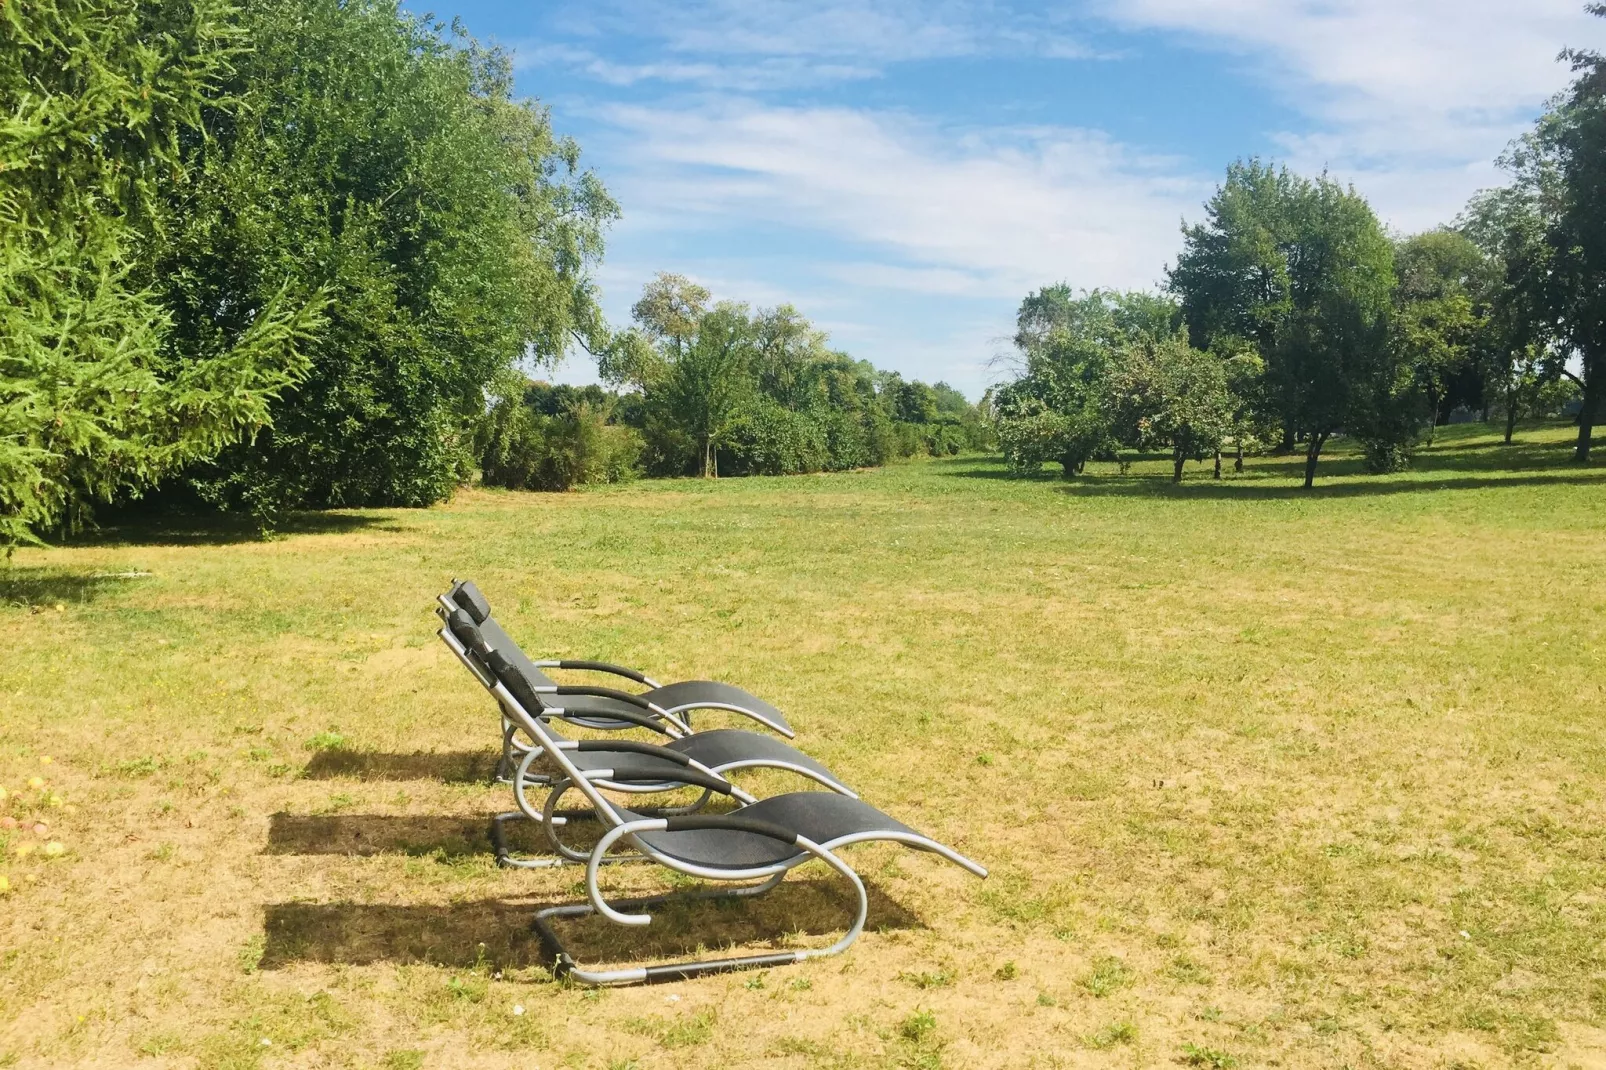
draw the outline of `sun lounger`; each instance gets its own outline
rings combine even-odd
[[[556,688],[558,684],[540,670],[550,668],[608,673],[645,686],[648,690],[633,694],[651,704],[647,711],[652,718],[670,721],[682,731],[689,731],[691,710],[725,710],[743,715],[790,739],[795,733],[779,709],[744,690],[718,681],[686,681],[664,685],[635,670],[595,660],[531,660],[497,622],[485,597],[471,581],[454,581],[451,589],[438,599],[442,619],[455,608],[466,612],[482,632],[487,642],[520,667],[522,674],[538,689]],[[563,719],[582,727],[610,731],[653,726],[640,724],[641,705],[630,700],[631,693],[609,688],[585,688],[564,690]],[[527,747],[517,739],[518,728],[504,717],[502,758],[498,774],[504,778]]]
[[[657,794],[691,787],[703,789],[702,797],[688,806],[654,811],[678,814],[696,812],[718,793],[749,803],[756,801],[727,780],[726,774],[740,769],[767,768],[795,773],[848,797],[857,797],[823,765],[779,739],[741,730],[725,728],[687,734],[673,719],[652,716],[651,703],[641,696],[627,695],[621,702],[632,723],[665,734],[662,744],[613,739],[570,740],[555,729],[550,720],[562,717],[570,688],[556,685],[546,692],[531,684],[522,667],[507,657],[503,647],[494,646],[467,612],[457,608],[445,613],[441,637],[482,685],[493,690],[498,669],[513,678],[525,708],[545,723],[545,740],[525,749],[509,776],[519,809],[498,814],[493,822],[493,838],[501,864],[530,869],[586,860],[588,856],[565,845],[557,831],[571,815],[557,813],[557,802],[573,784],[560,765],[558,775],[548,771],[554,764],[542,758],[554,747],[565,752],[570,767],[598,786],[630,794]],[[507,846],[504,822],[526,818],[539,822],[559,856],[555,858],[523,859],[514,856]],[[531,786],[549,789],[545,805],[538,805],[526,794]],[[547,768],[536,770],[537,761]]]
[[[868,899],[862,880],[836,852],[851,844],[875,841],[895,842],[940,855],[982,878],[987,871],[977,863],[857,799],[827,792],[790,793],[748,803],[727,814],[645,815],[612,802],[551,733],[532,683],[509,658],[481,656],[477,651],[493,649],[464,614],[441,636],[491,690],[510,719],[548,754],[566,780],[583,795],[606,830],[587,857],[587,902],[546,908],[535,915],[536,929],[554,955],[557,972],[589,984],[621,984],[675,979],[739,969],[781,965],[841,953],[857,940],[867,919]],[[624,926],[644,926],[652,921],[647,908],[689,897],[710,898],[758,895],[778,885],[792,869],[812,860],[819,860],[842,876],[856,892],[858,909],[844,936],[826,947],[605,970],[587,970],[574,961],[550,923],[551,919],[596,914]],[[739,887],[607,902],[599,885],[600,868],[621,840],[640,857],[679,873],[713,882],[739,882]]]

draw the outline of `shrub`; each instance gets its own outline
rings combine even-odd
[[[815,418],[824,433],[827,453],[825,466],[828,470],[843,471],[875,465],[873,430],[861,414],[837,409],[824,409],[817,412]]]
[[[608,423],[606,411],[585,401],[558,415],[544,415],[518,401],[501,401],[489,416],[490,433],[481,457],[484,483],[514,489],[561,491],[584,485],[620,482],[636,477],[644,444],[634,428]]]
[[[1066,440],[1069,435],[1067,418],[1058,413],[1044,410],[1032,414],[999,420],[998,439],[1006,461],[1012,471],[1019,475],[1034,474],[1040,471],[1043,464],[1049,461],[1060,461],[1066,452]]]
[[[730,442],[721,456],[723,474],[784,475],[817,472],[827,467],[829,456],[828,438],[822,423],[810,413],[791,411],[761,394],[749,405],[733,431]]]
[[[1361,443],[1365,468],[1371,474],[1389,474],[1405,471],[1410,467],[1415,451],[1415,442],[1410,440],[1396,441],[1378,440],[1366,440]]]

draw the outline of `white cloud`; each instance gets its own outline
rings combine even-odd
[[[1529,123],[1546,98],[1564,87],[1571,75],[1555,58],[1562,47],[1606,41],[1606,23],[1585,14],[1580,0],[1273,0],[1102,0],[1104,15],[1126,28],[1174,31],[1185,41],[1242,55],[1287,101],[1318,124],[1315,129],[1277,133],[1290,165],[1309,172],[1327,167],[1356,183],[1398,227],[1415,229],[1448,220],[1476,188],[1499,179],[1491,162]]]
[[[991,0],[597,0],[559,15],[555,21],[562,30],[579,38],[652,41],[655,49],[674,55],[793,61],[793,67],[823,74],[835,69],[855,78],[858,72],[900,62],[1002,54],[1021,54],[1063,59],[1093,59],[1097,54],[1071,29],[1073,18],[1064,12],[1028,13]]]
[[[1006,282],[1001,285],[996,276],[958,268],[934,267],[910,267],[874,262],[853,262],[830,265],[827,270],[831,277],[856,287],[958,297],[974,297],[980,295],[1010,297],[1020,297],[1018,288]]]
[[[793,89],[879,77],[882,71],[876,66],[843,62],[823,62],[795,56],[758,57],[741,64],[708,60],[662,59],[652,62],[631,63],[612,60],[587,49],[571,46],[513,42],[514,68],[520,71],[543,67],[560,67],[609,87],[622,88],[650,82],[692,85],[711,90],[749,92]]]
[[[840,108],[770,106],[736,96],[670,105],[601,106],[588,116],[608,129],[609,184],[626,209],[601,278],[610,315],[621,321],[637,288],[660,267],[688,274],[720,296],[766,305],[793,302],[854,355],[926,380],[945,379],[974,397],[999,374],[987,366],[1020,298],[1031,289],[1063,279],[1078,287],[1150,287],[1178,247],[1178,225],[1212,189],[1214,174],[1190,174],[1177,160],[1139,154],[1097,132],[1065,128],[1023,128],[960,132],[906,115]]]
[[[1055,128],[956,134],[907,117],[834,108],[781,108],[731,100],[702,111],[630,106],[610,107],[604,115],[632,144],[631,170],[613,179],[625,204],[652,200],[651,225],[675,228],[729,227],[734,219],[757,220],[769,226],[811,228],[879,254],[878,263],[846,255],[832,270],[861,284],[938,293],[959,293],[968,279],[976,296],[1019,295],[1030,287],[1065,277],[1079,285],[1144,286],[1157,281],[1162,263],[1176,249],[1178,220],[1209,192],[1208,178],[1178,175],[1177,161],[1139,155],[1096,132]]]

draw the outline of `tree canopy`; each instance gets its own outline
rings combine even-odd
[[[207,457],[269,423],[274,399],[307,376],[309,340],[323,327],[324,296],[315,290],[290,292],[282,275],[269,278],[204,337],[188,338],[157,291],[157,267],[182,224],[164,193],[192,175],[187,140],[205,110],[230,106],[225,84],[244,50],[234,10],[214,0],[44,0],[0,7],[0,360],[0,544],[34,540],[40,530],[82,522],[92,504],[142,492],[186,464]]]
[[[190,152],[194,177],[172,198],[184,221],[160,267],[167,301],[187,339],[202,339],[272,285],[329,297],[329,320],[311,341],[307,375],[272,408],[272,427],[189,474],[208,499],[270,511],[297,506],[426,504],[443,498],[473,470],[473,427],[485,416],[485,391],[522,362],[551,363],[577,342],[600,349],[606,335],[588,271],[602,252],[603,229],[617,209],[595,177],[580,170],[577,145],[554,134],[546,110],[513,97],[509,58],[465,35],[406,14],[390,0],[256,0],[242,12],[243,26],[256,46],[234,63],[232,107],[208,109]]]

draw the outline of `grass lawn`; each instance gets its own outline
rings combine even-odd
[[[1401,1066],[1606,1066],[1606,467],[1568,464],[1569,427],[1525,427],[1510,448],[1477,426],[1446,429],[1410,475],[1371,479],[1340,452],[1302,493],[1295,459],[1261,459],[1217,484],[1197,465],[1177,489],[1164,462],[1094,466],[1078,481],[1005,479],[995,458],[965,458],[823,477],[655,482],[559,496],[473,491],[430,511],[370,510],[311,516],[272,542],[217,524],[114,527],[64,548],[19,551],[0,579],[0,785],[17,794],[2,812],[48,821],[47,835],[0,830],[0,1066],[702,1067]],[[597,657],[641,666],[662,679],[720,677],[772,698],[800,729],[798,741],[877,805],[992,867],[984,883],[933,857],[885,846],[848,849],[874,894],[870,930],[846,956],[784,969],[601,993],[550,982],[526,920],[531,907],[575,897],[577,871],[498,871],[485,838],[485,819],[509,794],[487,784],[497,730],[493,705],[436,639],[430,601],[452,576],[474,577],[531,655]],[[574,939],[613,961],[741,939],[744,947],[828,941],[849,900],[817,864],[756,905],[671,912],[643,931],[579,925]],[[662,871],[626,867],[607,876],[609,888],[662,887]]]

